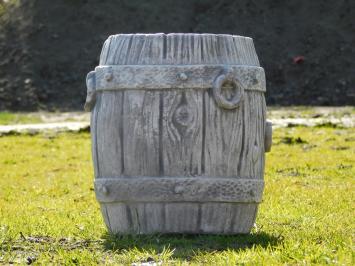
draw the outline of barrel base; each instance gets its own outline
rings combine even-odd
[[[200,234],[246,234],[250,232],[254,223],[258,207],[258,203],[219,203],[213,202],[209,203],[185,202],[178,203],[174,202],[161,203],[157,202],[139,202],[131,203],[114,202],[110,203],[101,203],[101,210],[107,227],[111,233],[118,234],[147,234],[162,233],[166,234],[173,233]]]

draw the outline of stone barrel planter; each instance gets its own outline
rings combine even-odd
[[[100,64],[87,77],[88,90],[85,108],[91,111],[92,152],[95,172],[95,192],[106,224],[111,232],[123,234],[174,233],[203,233],[224,234],[249,233],[253,225],[263,192],[264,152],[271,147],[271,126],[265,121],[266,109],[264,94],[266,90],[264,70],[260,66],[251,38],[228,35],[200,34],[122,34],[109,37],[104,44],[100,58]]]

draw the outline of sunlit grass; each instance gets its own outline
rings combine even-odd
[[[0,112],[0,125],[22,124],[37,123],[41,122],[41,121],[40,117],[33,115],[25,113],[18,113],[4,112]]]
[[[332,117],[334,118],[355,117],[355,107],[353,106],[332,107],[310,106],[288,106],[286,107],[272,106],[268,108],[268,117],[277,119],[282,118],[328,118]]]
[[[260,207],[255,227],[251,235],[233,236],[184,236],[109,236],[104,226],[93,189],[93,174],[90,151],[90,138],[88,133],[27,136],[5,136],[0,138],[0,263],[33,263],[46,264],[50,263],[92,265],[99,264],[130,264],[135,262],[154,261],[161,262],[166,265],[177,264],[213,265],[258,264],[331,264],[350,265],[354,263],[354,248],[353,244],[355,217],[354,213],[355,175],[355,129],[293,127],[275,130],[272,152],[267,154],[264,199]]]

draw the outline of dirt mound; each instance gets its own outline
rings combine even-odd
[[[238,34],[254,38],[255,45],[262,65],[265,69],[268,81],[267,103],[272,104],[285,105],[294,104],[333,105],[354,104],[355,100],[355,19],[355,1],[306,0],[292,1],[270,0],[257,1],[245,0],[191,0],[187,1],[163,0],[153,0],[149,1],[137,0],[108,1],[96,0],[67,0],[59,1],[37,0],[18,0],[19,4],[7,10],[0,19],[0,109],[19,110],[34,110],[38,109],[59,110],[81,109],[86,93],[84,78],[98,63],[98,59],[103,41],[111,34],[119,33],[150,32],[201,32]]]

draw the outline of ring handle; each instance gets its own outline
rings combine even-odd
[[[223,73],[218,76],[215,80],[212,87],[213,91],[213,95],[215,99],[217,104],[219,107],[231,110],[232,109],[238,108],[240,104],[243,100],[244,94],[244,87],[241,83],[232,73],[228,74],[229,73]],[[236,91],[232,99],[227,99],[223,96],[221,92],[223,84],[227,83],[225,82],[230,82],[233,86]]]
[[[269,152],[271,151],[272,141],[272,123],[270,121],[266,121],[265,126],[265,131],[264,148],[265,152]]]
[[[93,108],[95,104],[96,100],[96,72],[94,71],[92,71],[88,73],[86,79],[87,90],[87,94],[85,103],[84,108],[85,111],[90,112]]]

